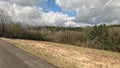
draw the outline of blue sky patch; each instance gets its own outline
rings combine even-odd
[[[51,11],[56,12],[61,12],[65,14],[69,14],[67,15],[74,17],[76,16],[76,11],[71,11],[67,12],[63,11],[61,7],[55,4],[55,0],[48,0],[47,2],[43,4],[43,11],[46,12],[46,13]]]

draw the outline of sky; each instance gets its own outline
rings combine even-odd
[[[26,24],[30,25],[39,26],[62,26],[66,27],[70,26],[74,27],[85,26],[89,26],[103,24],[109,24],[107,25],[114,24],[120,24],[120,0],[0,0],[0,9],[2,9],[6,11],[13,21],[18,22],[19,22],[26,25]]]

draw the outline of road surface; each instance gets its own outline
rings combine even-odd
[[[0,68],[57,68],[57,67],[43,60],[28,53],[10,44],[4,41],[0,40]]]

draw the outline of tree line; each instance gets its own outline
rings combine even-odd
[[[2,10],[0,10],[0,37],[14,38],[21,39],[29,39],[34,40],[47,41],[59,43],[75,45],[75,46],[79,46],[93,48],[97,49],[113,51],[118,52],[120,52],[120,25],[112,25],[108,26],[104,24],[98,25],[96,25],[92,27],[63,27],[47,26],[22,26],[24,25],[17,22],[12,21],[6,12]]]

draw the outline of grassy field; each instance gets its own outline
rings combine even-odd
[[[28,40],[12,39],[4,38],[0,38],[3,40],[7,41],[12,44],[24,50],[41,58],[59,67],[60,68],[120,68],[120,53],[111,52],[107,51],[92,49],[80,47],[69,45],[55,43],[49,42],[38,41]]]

